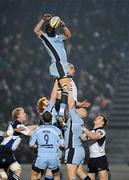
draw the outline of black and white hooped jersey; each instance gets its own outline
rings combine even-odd
[[[19,120],[15,120],[14,122],[9,124],[8,129],[13,128],[13,129],[15,128],[24,127],[25,130],[20,132],[14,132],[13,135],[11,135],[7,137],[5,137],[1,143],[1,145],[4,145],[14,151],[15,150],[17,149],[20,143],[22,138],[21,137],[22,134],[27,135],[28,135],[30,130],[25,126],[18,121]]]
[[[100,128],[95,128],[97,129],[92,129],[91,132],[96,133],[94,132],[99,132],[101,135],[101,139],[95,141],[91,140],[89,141],[90,145],[90,158],[95,158],[100,157],[105,155],[105,147],[106,133],[104,129]]]

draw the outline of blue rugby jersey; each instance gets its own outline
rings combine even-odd
[[[64,141],[61,130],[58,128],[52,125],[42,125],[38,127],[33,133],[30,139],[29,145],[32,146],[37,145],[38,147],[38,154],[43,153],[58,153],[59,151],[59,147],[60,145],[64,145]]]
[[[57,35],[54,37],[50,37],[45,33],[43,33],[40,37],[40,38],[46,49],[51,58],[51,63],[55,63],[56,61],[60,61],[61,63],[65,63],[67,62],[67,58],[66,51],[65,49],[63,39],[64,41],[64,35],[60,34],[61,35]]]
[[[83,121],[78,115],[75,108],[72,108],[69,113],[69,118],[67,122],[68,127],[67,128],[65,131],[65,146],[66,150],[68,148],[75,148],[81,146],[82,146],[82,142],[80,138],[81,134],[83,133],[82,130],[83,125],[84,127],[84,123]]]

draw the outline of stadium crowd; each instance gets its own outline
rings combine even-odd
[[[101,112],[108,113],[112,103],[112,99],[116,83],[121,74],[121,62],[126,55],[127,45],[123,32],[127,33],[128,28],[127,24],[128,20],[127,13],[129,5],[128,1],[120,2],[122,1],[109,0],[109,2],[92,0],[93,1],[79,1],[75,0],[74,5],[72,0],[61,2],[58,0],[49,2],[45,1],[33,2],[35,1],[28,2],[24,0],[19,1],[11,0],[6,1],[2,0],[0,8],[0,27],[1,31],[0,38],[1,39],[0,44],[1,49],[0,58],[0,105],[1,103],[0,112],[0,126],[6,129],[8,121],[10,121],[10,113],[13,108],[17,106],[23,106],[31,117],[28,117],[29,121],[37,119],[36,106],[37,100],[44,95],[49,97],[52,86],[52,80],[48,73],[49,62],[48,64],[49,55],[43,51],[43,47],[35,37],[33,30],[37,17],[43,11],[51,12],[65,19],[71,30],[72,34],[72,38],[66,44],[66,48],[69,61],[75,65],[76,71],[75,79],[78,89],[78,95],[79,99],[86,99],[93,104],[89,110],[89,119],[92,119]],[[26,156],[22,154],[20,161],[27,162]],[[27,153],[29,151],[26,144],[24,144]]]

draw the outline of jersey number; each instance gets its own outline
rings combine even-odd
[[[47,144],[48,144],[49,138],[48,134],[46,134],[44,135],[44,139],[46,143]]]

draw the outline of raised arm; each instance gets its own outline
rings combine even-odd
[[[52,15],[50,14],[44,14],[42,18],[37,24],[34,29],[35,34],[39,37],[41,36],[42,32],[42,30],[41,29],[45,21],[50,19],[51,17],[52,19]]]
[[[83,130],[86,137],[93,140],[97,140],[102,138],[102,136],[100,132],[92,132],[88,130],[88,129],[84,127]]]
[[[51,100],[55,100],[56,101],[58,94],[57,90],[58,92],[58,83],[57,78],[54,82],[53,88],[51,92],[50,102]]]
[[[64,20],[63,22],[62,19],[60,24],[63,28],[63,31],[65,38],[66,41],[68,39],[71,38],[71,33],[67,26],[65,25]]]
[[[18,125],[17,128],[14,129],[14,132],[18,132],[27,136],[31,136],[33,132],[38,126],[36,125],[32,125],[26,126],[22,124],[20,125]]]
[[[37,148],[36,142],[37,140],[36,130],[32,135],[29,142],[29,146],[35,148]]]

